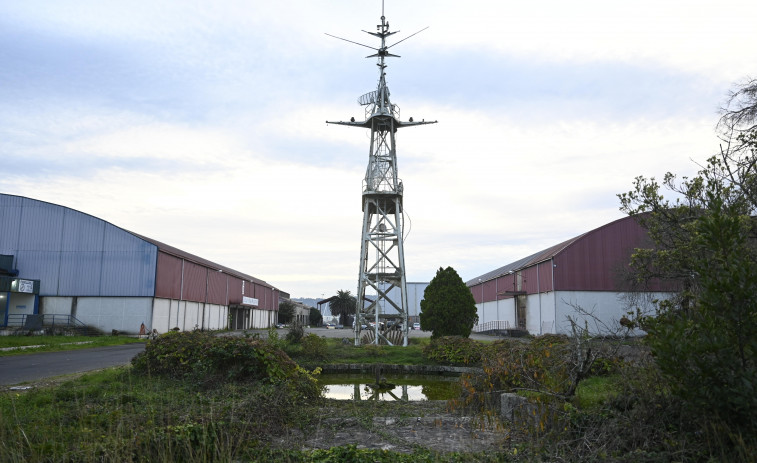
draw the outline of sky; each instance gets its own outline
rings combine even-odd
[[[381,0],[194,1],[140,0],[0,0],[0,191],[69,207],[264,280],[295,297],[329,297],[342,288],[356,292],[362,224],[361,187],[368,160],[370,132],[326,123],[364,117],[356,98],[377,88],[378,70],[370,49],[328,37],[326,33],[377,47],[379,40],[365,33],[380,23]],[[637,175],[660,178],[668,171],[691,176],[719,147],[714,127],[729,90],[757,72],[757,1],[519,1],[385,0],[384,11],[397,41],[428,26],[426,30],[391,49],[402,58],[389,58],[386,80],[403,119],[438,120],[438,124],[403,129],[397,133],[398,175],[404,183],[406,277],[411,282],[429,282],[439,267],[453,266],[465,281],[624,216],[616,195],[630,190]]]

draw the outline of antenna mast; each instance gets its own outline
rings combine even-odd
[[[326,123],[371,129],[371,136],[368,167],[363,181],[362,198],[363,222],[355,326],[355,345],[360,345],[361,326],[374,322],[372,342],[378,344],[382,341],[392,346],[388,333],[381,328],[383,320],[400,318],[402,329],[402,345],[407,347],[409,325],[403,235],[404,218],[402,201],[403,195],[403,183],[397,176],[396,131],[400,128],[436,123],[436,121],[401,121],[399,106],[391,103],[389,90],[386,83],[386,57],[400,57],[387,51],[392,47],[426,29],[421,30],[387,47],[386,39],[399,31],[392,32],[384,14],[384,5],[382,0],[381,24],[376,25],[376,32],[362,31],[380,39],[381,44],[378,48],[327,34],[332,37],[375,50],[368,58],[378,58],[379,77],[377,89],[358,97],[358,103],[365,108],[365,119],[357,122],[354,117],[348,122],[330,122]]]

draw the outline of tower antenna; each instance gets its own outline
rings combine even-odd
[[[355,325],[355,345],[361,345],[361,327],[373,322],[371,342],[377,344],[382,341],[392,345],[392,336],[382,329],[383,321],[400,318],[402,329],[402,346],[408,345],[409,312],[404,254],[404,242],[403,185],[397,174],[396,131],[400,128],[436,123],[437,121],[414,121],[411,116],[408,121],[401,121],[399,106],[391,103],[389,90],[386,84],[386,57],[400,57],[389,52],[388,49],[429,28],[422,29],[391,45],[386,46],[386,39],[399,31],[392,32],[384,14],[383,0],[381,22],[376,27],[376,32],[362,31],[380,39],[380,47],[375,47],[328,34],[332,37],[375,50],[368,58],[378,57],[379,77],[376,90],[364,94],[358,98],[358,104],[365,107],[365,119],[359,122],[353,117],[350,121],[326,122],[332,124],[371,129],[368,167],[363,181],[362,196],[363,221]]]

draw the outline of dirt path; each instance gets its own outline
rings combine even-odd
[[[281,441],[281,445],[292,446],[304,449],[327,448],[353,444],[359,448],[380,449],[409,453],[421,447],[436,452],[472,452],[495,451],[507,449],[509,444],[509,433],[500,427],[486,426],[474,418],[448,412],[445,401],[430,401],[401,404],[396,402],[378,403],[335,403],[343,401],[330,401],[329,406],[322,408],[320,416],[302,433],[298,432]]]

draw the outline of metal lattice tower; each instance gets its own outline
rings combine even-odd
[[[377,32],[362,31],[381,39],[381,46],[377,48],[337,37],[333,37],[376,50],[369,58],[378,58],[379,78],[377,89],[358,98],[358,103],[365,108],[365,121],[356,121],[354,117],[348,122],[330,122],[326,123],[371,129],[371,136],[368,167],[363,181],[362,200],[363,219],[356,315],[355,320],[355,344],[360,345],[361,324],[375,323],[373,341],[376,345],[382,340],[392,345],[380,328],[383,320],[400,318],[403,346],[408,344],[408,311],[404,249],[403,185],[397,174],[396,131],[400,128],[435,123],[436,121],[401,121],[399,107],[391,103],[389,90],[386,83],[385,58],[400,56],[389,53],[388,49],[426,29],[417,32],[391,45],[386,46],[386,39],[397,32],[390,32],[389,24],[384,15],[382,2],[381,24],[377,25]]]

